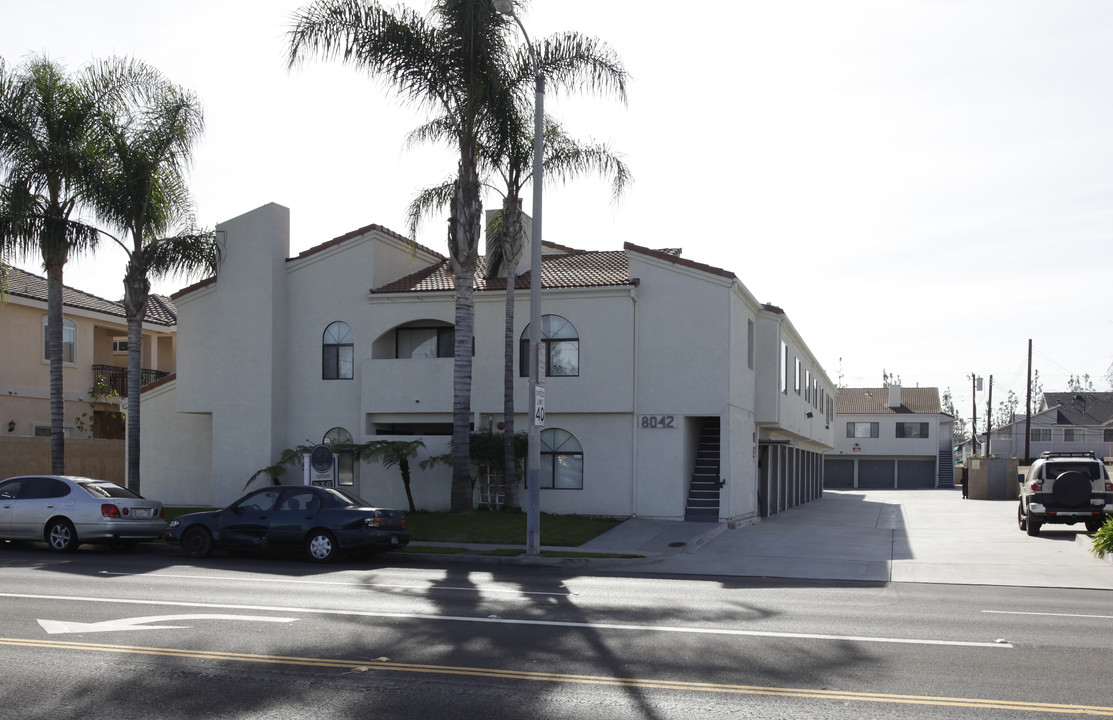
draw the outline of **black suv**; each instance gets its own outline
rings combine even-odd
[[[1113,485],[1104,465],[1092,451],[1084,452],[1044,452],[1033,462],[1026,475],[1018,476],[1021,484],[1018,511],[1018,526],[1030,536],[1037,536],[1044,523],[1073,524],[1083,520],[1088,531],[1093,532],[1100,528],[1106,517],[1113,514]]]

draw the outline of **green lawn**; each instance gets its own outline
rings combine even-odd
[[[420,512],[406,514],[407,529],[411,535],[411,542],[441,542],[526,545],[526,514],[521,512],[474,511],[465,513]],[[604,518],[542,514],[540,527],[542,544],[548,546],[576,547],[618,525],[622,520]],[[166,507],[165,515],[168,522],[181,515],[207,509],[200,508]]]
[[[521,512],[505,512],[475,511],[464,513],[435,513],[427,512],[407,513],[407,529],[411,535],[411,542],[446,542],[524,545],[526,541],[526,514]],[[549,546],[577,547],[619,524],[619,519],[543,514],[540,521],[541,544]]]

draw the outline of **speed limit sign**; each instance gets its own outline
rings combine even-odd
[[[533,417],[533,425],[536,427],[545,427],[545,388],[538,385],[535,389],[535,399]]]

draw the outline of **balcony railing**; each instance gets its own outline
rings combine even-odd
[[[92,365],[94,379],[100,377],[104,378],[109,393],[114,392],[121,397],[127,397],[127,384],[128,370],[126,366]],[[141,387],[168,375],[168,372],[149,369],[141,369],[140,383]]]

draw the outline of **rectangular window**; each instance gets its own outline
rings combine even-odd
[[[753,320],[747,320],[747,354],[748,368],[752,370],[754,367],[754,361],[755,351],[754,347],[755,333],[755,325]]]
[[[799,357],[794,358],[795,368],[794,390],[799,395],[801,391],[802,375],[802,366]]]
[[[1000,428],[993,431],[994,437],[998,439],[1005,440],[1010,440],[1012,437],[1012,426],[1008,427]]]
[[[396,358],[403,359],[441,358],[454,357],[454,329],[450,327],[409,327],[396,329]]]
[[[897,422],[896,427],[896,438],[928,438],[928,423]]]
[[[879,438],[879,422],[847,422],[847,438]]]
[[[62,359],[63,363],[73,365],[76,361],[75,342],[76,344],[76,327],[74,323],[68,320],[63,320],[62,347]],[[44,315],[43,320],[43,360],[49,363],[49,341],[47,333],[48,318]]]
[[[788,355],[787,344],[782,341],[780,350],[781,358],[780,367],[781,371],[780,382],[780,389],[783,394],[787,394],[789,369],[788,362]]]
[[[126,337],[115,337],[112,342],[112,350],[114,354],[123,354],[128,352],[128,341]]]
[[[322,375],[323,379],[352,379],[354,374],[354,345],[323,345],[323,360]]]
[[[583,489],[583,453],[571,454],[560,454],[542,453],[541,457],[540,478],[540,487],[551,489]]]
[[[804,395],[805,402],[811,402],[812,392],[812,379],[810,370],[805,370]]]
[[[1031,428],[1031,441],[1036,442],[1051,442],[1051,428]]]
[[[1082,428],[1068,428],[1064,430],[1064,442],[1073,443],[1078,443],[1085,442],[1086,438],[1086,431]]]
[[[1113,429],[1103,429],[1103,442],[1113,442]]]

